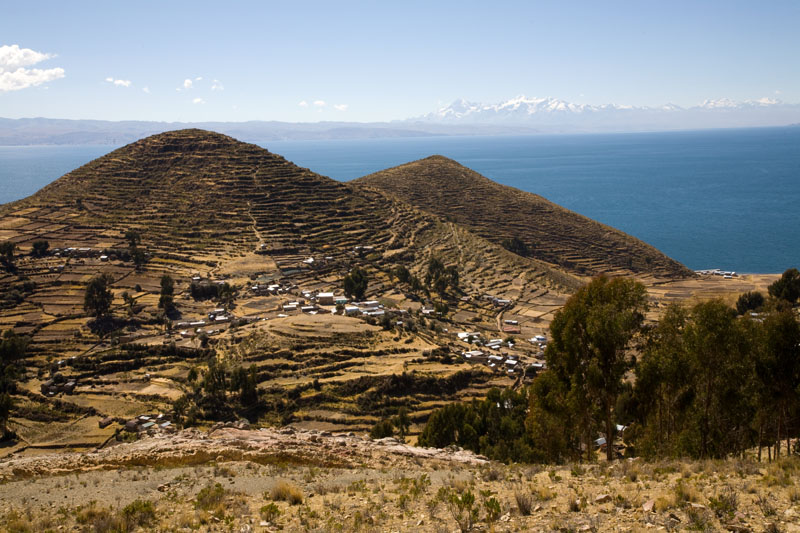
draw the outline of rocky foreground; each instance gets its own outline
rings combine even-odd
[[[352,434],[341,435],[288,428],[251,430],[217,426],[208,432],[191,429],[168,435],[156,435],[89,453],[66,453],[10,458],[0,462],[0,528],[5,531],[430,531],[443,532],[477,530],[512,531],[609,531],[682,530],[754,532],[800,531],[800,459],[790,458],[769,464],[741,461],[649,463],[639,460],[571,466],[501,465],[460,449],[436,450],[405,445],[392,438],[375,441]]]
[[[381,464],[401,467],[412,461],[426,460],[457,464],[480,465],[490,462],[486,458],[461,449],[439,449],[408,446],[391,437],[377,440],[373,440],[350,433],[336,436],[326,431],[264,428],[252,430],[218,424],[208,432],[192,429],[183,430],[175,434],[158,434],[130,443],[113,446],[90,453],[63,453],[12,458],[0,462],[0,479],[5,482],[42,476],[144,466],[161,468],[236,461],[262,464],[311,465],[321,467],[354,468],[367,462],[376,461]]]

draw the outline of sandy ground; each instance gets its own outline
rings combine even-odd
[[[390,439],[374,441],[355,435],[299,430],[243,430],[224,428],[205,433],[190,429],[174,435],[153,437],[88,454],[53,454],[0,461],[0,526],[6,531],[102,531],[104,517],[114,516],[136,499],[150,503],[154,512],[142,525],[142,530],[177,531],[461,531],[465,517],[446,495],[474,495],[472,531],[777,531],[800,532],[800,461],[796,458],[770,464],[741,461],[669,462],[648,463],[640,460],[565,466],[501,465],[464,451],[414,448]],[[209,503],[203,492],[215,491],[217,498]]]

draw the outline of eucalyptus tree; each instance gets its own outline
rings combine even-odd
[[[614,411],[622,386],[622,379],[633,364],[628,352],[632,340],[641,330],[647,308],[647,294],[644,285],[631,279],[599,276],[576,292],[556,314],[550,327],[550,340],[545,354],[549,367],[567,387],[567,402],[576,419],[587,453],[587,457],[591,457],[593,431],[599,426],[605,431],[607,460],[612,460],[614,455],[613,442],[616,431]]]

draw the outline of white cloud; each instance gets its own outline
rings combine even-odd
[[[28,49],[23,49],[16,45],[8,45],[0,46],[0,69],[5,71],[18,69],[18,68],[32,65],[54,57],[50,54],[43,53]]]
[[[149,88],[150,87],[145,86],[142,90],[147,94],[150,94],[151,92]]]
[[[193,85],[193,81],[192,80],[187,78],[183,83],[183,88],[186,89],[191,89]]]
[[[298,106],[303,107],[308,107],[309,104],[308,103],[306,100],[303,100],[298,103]]]
[[[334,105],[334,108],[339,111],[345,111],[348,109],[349,105],[347,104],[336,104],[338,105]]]
[[[196,76],[195,81],[200,81],[204,78],[202,77],[197,77]]]
[[[317,100],[313,102],[313,105],[317,107],[324,107],[326,106],[326,102],[322,100]]]
[[[111,83],[116,86],[125,87],[130,87],[132,83],[130,80],[115,79],[111,77],[107,77],[105,80],[106,82]]]
[[[214,79],[212,83],[211,90],[214,91],[223,91],[224,87],[219,80],[215,79]]]
[[[26,67],[54,57],[52,55],[35,51],[27,48],[21,49],[17,44],[0,46],[0,92],[19,90],[34,86],[64,77],[65,73],[63,68],[40,69],[30,69]]]
[[[198,98],[194,98],[192,101],[193,104],[205,104],[206,102],[203,98],[197,97]]]

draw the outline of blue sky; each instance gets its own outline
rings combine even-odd
[[[0,51],[0,117],[34,117],[120,120],[207,121],[283,120],[300,122],[325,120],[382,121],[421,115],[459,98],[491,103],[521,95],[559,98],[576,103],[693,106],[707,99],[753,100],[767,97],[800,104],[800,73],[797,56],[800,45],[800,2],[652,1],[398,2],[239,2],[235,1],[45,2],[7,2],[0,10]]]

